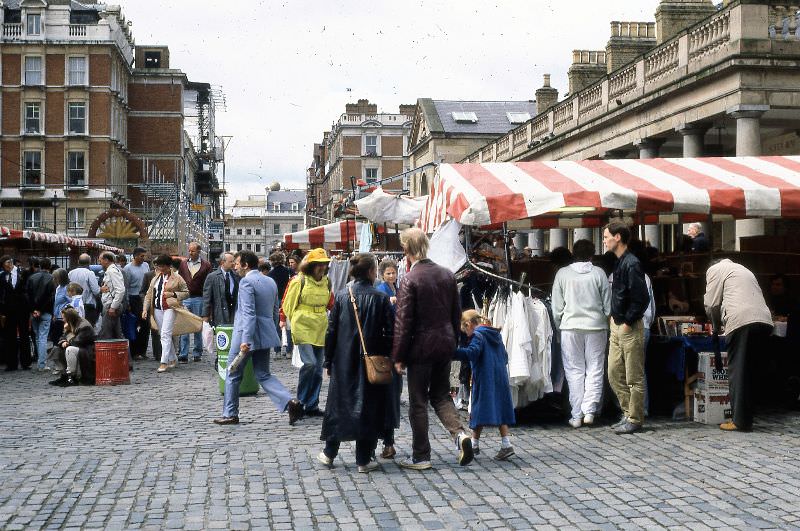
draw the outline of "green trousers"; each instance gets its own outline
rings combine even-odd
[[[608,380],[619,401],[624,416],[632,423],[641,425],[644,421],[645,378],[644,373],[644,329],[642,320],[637,321],[628,331],[623,330],[623,325],[617,325],[611,318],[610,329],[610,342],[608,364]]]

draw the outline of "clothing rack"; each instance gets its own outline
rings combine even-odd
[[[541,299],[546,299],[550,296],[545,291],[525,283],[516,281],[493,273],[479,267],[472,262],[468,261],[466,265],[477,272],[512,285],[522,289],[528,290],[529,295],[537,297]]]

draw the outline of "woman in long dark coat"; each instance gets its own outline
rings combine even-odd
[[[327,466],[332,466],[341,441],[356,441],[356,461],[359,472],[369,472],[377,468],[379,464],[371,459],[379,437],[383,435],[387,402],[391,391],[391,385],[373,385],[368,382],[363,357],[363,353],[349,292],[346,288],[336,294],[326,334],[324,367],[330,377],[328,396],[322,428],[321,440],[325,441],[325,449],[318,455],[318,460]],[[373,287],[377,272],[377,265],[374,255],[363,253],[352,257],[350,274],[354,280],[350,286],[355,297],[368,354],[389,356],[391,351],[393,323],[391,305],[387,296]]]

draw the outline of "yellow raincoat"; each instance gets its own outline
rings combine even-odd
[[[327,313],[331,303],[332,297],[329,278],[325,275],[318,283],[313,277],[297,274],[288,285],[283,304],[283,311],[290,324],[293,344],[310,344],[316,346],[324,346],[328,322]]]

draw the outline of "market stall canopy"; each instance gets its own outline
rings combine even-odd
[[[539,220],[530,227],[551,227],[566,226],[598,226],[609,210],[621,210],[627,213],[642,214],[644,222],[658,222],[660,214],[685,214],[683,220],[706,219],[709,214],[724,214],[735,218],[760,217],[800,217],[800,157],[794,156],[599,160],[439,165],[420,219],[420,226],[430,233],[450,216],[463,224],[480,226],[530,218]],[[647,213],[656,219],[647,221]]]
[[[0,226],[0,238],[5,239],[26,239],[32,241],[42,242],[84,248],[91,248],[113,252],[117,254],[125,252],[120,248],[111,246],[92,240],[76,238],[56,233],[48,233],[25,230],[12,229]]]
[[[412,198],[388,193],[379,187],[366,197],[356,200],[355,203],[358,208],[358,214],[375,223],[416,224],[420,218],[427,197]]]
[[[350,220],[346,221],[337,222],[292,233],[288,233],[284,235],[284,242],[287,249],[295,249],[302,248],[306,249],[319,247],[340,249],[346,247],[348,242],[354,242],[359,240],[363,224]]]

